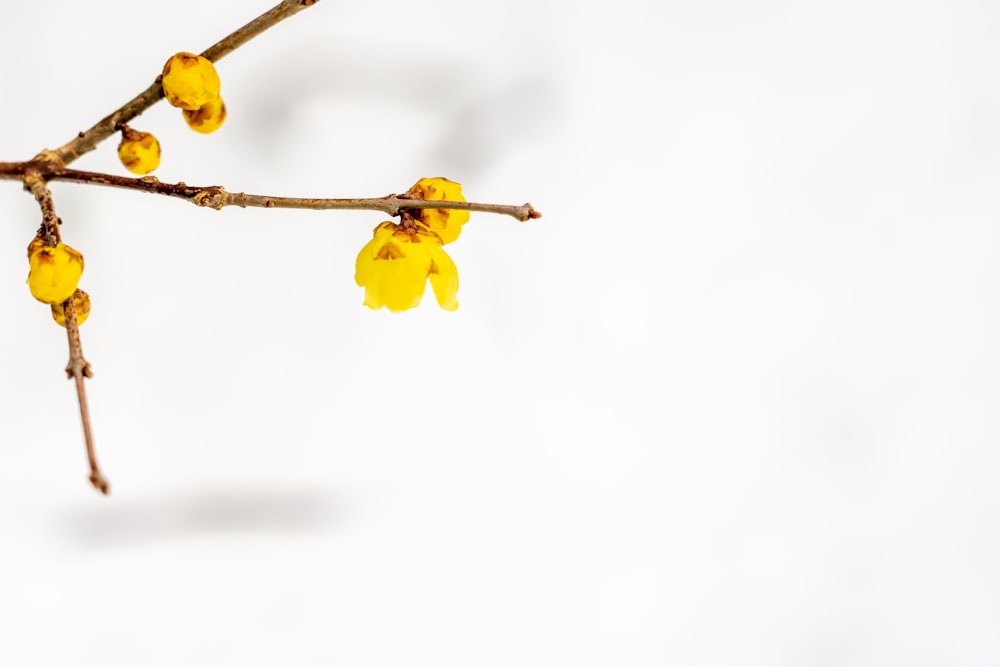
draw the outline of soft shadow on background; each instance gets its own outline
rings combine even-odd
[[[49,527],[55,537],[64,539],[75,546],[92,549],[146,546],[205,536],[271,535],[276,539],[297,535],[321,534],[335,526],[341,515],[340,507],[331,493],[317,488],[222,487],[187,489],[138,498],[122,497],[104,505],[69,505],[53,513]]]

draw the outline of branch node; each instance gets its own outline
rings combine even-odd
[[[68,379],[74,379],[79,375],[86,378],[92,378],[93,376],[91,365],[83,357],[72,355],[65,370]]]
[[[64,166],[61,156],[55,151],[48,149],[44,149],[32,159],[32,162],[41,163],[43,167],[49,170],[62,167]]]
[[[217,210],[221,210],[225,204],[226,200],[226,191],[220,186],[212,186],[212,187],[200,190],[193,196],[193,201],[197,206],[209,207]]]
[[[402,195],[388,195],[384,198],[385,204],[384,210],[389,216],[394,217],[401,215],[403,209],[400,200],[409,198],[406,194]]]

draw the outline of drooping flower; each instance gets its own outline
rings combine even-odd
[[[27,282],[32,295],[41,302],[50,304],[61,303],[70,297],[75,291],[84,269],[83,255],[69,246],[61,243],[53,247],[35,241],[29,247],[29,274]]]
[[[415,217],[419,213],[418,224],[435,233],[442,239],[442,243],[450,243],[456,240],[461,232],[461,228],[469,219],[469,211],[463,210],[431,209],[423,209],[413,212]],[[421,178],[407,193],[416,198],[432,201],[442,201],[465,202],[462,192],[461,184],[454,182],[442,177]]]
[[[409,229],[386,220],[375,228],[374,237],[359,253],[356,262],[356,283],[365,289],[364,305],[377,310],[384,306],[394,313],[419,306],[429,279],[437,301],[441,308],[451,311],[457,309],[458,274],[456,265],[443,249],[440,237],[425,229]]]

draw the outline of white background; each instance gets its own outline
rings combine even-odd
[[[325,0],[219,62],[230,119],[210,137],[189,132],[176,109],[160,103],[132,123],[162,141],[161,179],[276,195],[373,196],[402,191],[423,175],[460,180],[470,200],[535,204],[546,216],[529,224],[477,214],[449,251],[461,270],[460,310],[443,313],[429,296],[419,310],[397,315],[367,310],[353,281],[354,256],[384,216],[362,213],[198,209],[181,201],[69,184],[53,184],[65,240],[85,254],[93,314],[81,331],[96,377],[88,383],[99,453],[114,490],[106,499],[89,488],[73,387],[64,377],[66,337],[27,291],[25,249],[39,221],[37,206],[13,181],[0,189],[0,665],[38,665],[638,665],[884,666],[1000,664],[1000,563],[998,236],[1000,157],[1000,9],[989,1],[705,1],[596,3]],[[147,86],[173,51],[199,51],[269,6],[269,2],[62,0],[8,6],[0,21],[0,160],[20,160],[63,143]],[[121,173],[111,140],[74,166]]]

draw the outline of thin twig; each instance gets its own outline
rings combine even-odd
[[[90,471],[89,482],[104,495],[109,495],[109,483],[100,470],[96,455],[90,419],[84,379],[93,377],[90,365],[83,356],[82,346],[73,297],[71,296],[63,305],[66,327],[70,350],[70,357],[66,370],[67,376],[75,381]]]
[[[538,218],[542,215],[528,203],[521,205],[508,205],[483,203],[412,199],[405,195],[391,195],[373,198],[301,198],[228,192],[223,186],[192,186],[182,183],[171,184],[161,182],[154,177],[134,178],[101,173],[59,168],[53,168],[45,173],[47,179],[122,188],[175,197],[186,200],[199,206],[220,209],[226,206],[323,210],[378,210],[395,217],[407,209],[435,209],[462,210],[509,215],[521,221]]]
[[[312,5],[320,0],[285,0],[221,40],[204,51],[201,55],[211,61],[215,62],[281,21]]]
[[[541,217],[541,213],[533,208],[530,203],[519,205],[490,204],[486,203],[414,199],[395,194],[374,198],[304,198],[280,197],[226,192],[220,187],[222,198],[217,206],[211,197],[194,203],[215,208],[226,206],[309,209],[314,210],[378,210],[395,217],[405,210],[422,209],[461,210],[509,215],[520,221],[524,221]]]
[[[66,166],[86,153],[92,150],[101,142],[113,134],[120,123],[127,123],[164,97],[159,75],[150,86],[124,105],[99,121],[89,129],[81,132],[73,139],[54,151],[44,151],[40,156]],[[204,51],[201,55],[214,62],[220,59],[248,41],[283,20],[306,8],[315,4],[319,0],[284,0],[276,6],[232,33]]]
[[[83,354],[73,295],[62,304],[64,312],[70,355],[66,370],[67,376],[75,381],[90,471],[90,480],[93,486],[106,496],[109,492],[109,484],[101,472],[97,461],[92,432],[84,379],[92,376],[91,368]],[[55,246],[60,242],[59,219],[55,211],[52,195],[45,181],[37,170],[29,169],[24,176],[25,189],[32,193],[39,205],[42,213],[42,223],[39,236],[45,239],[46,245]]]
[[[23,177],[24,189],[33,195],[40,207],[42,214],[42,223],[36,236],[44,241],[47,246],[55,248],[61,241],[61,236],[59,228],[60,221],[55,212],[54,205],[51,194],[44,179],[38,170],[30,167],[25,170]]]
[[[0,163],[0,179],[26,178],[27,173],[40,174],[46,181],[61,181],[121,188],[180,198],[200,206],[218,209],[227,206],[324,210],[378,210],[395,217],[405,210],[427,209],[464,210],[509,215],[520,221],[539,218],[542,214],[529,203],[514,205],[413,199],[406,195],[390,195],[372,198],[300,198],[228,192],[223,186],[191,186],[182,182],[174,184],[162,182],[151,176],[136,178],[63,168],[40,157],[30,162]]]

